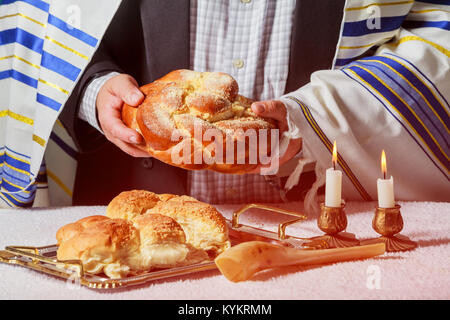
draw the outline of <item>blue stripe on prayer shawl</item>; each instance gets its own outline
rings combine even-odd
[[[9,70],[1,71],[0,74],[0,80],[9,78],[13,78],[14,79],[30,86],[34,88],[37,88],[38,81],[18,71],[11,69]]]
[[[92,47],[96,47],[98,41],[97,39],[82,31],[78,29],[71,26],[64,21],[53,15],[49,14],[48,21],[48,23],[56,27],[62,31],[78,39],[91,46]]]
[[[32,193],[30,199],[24,200],[26,201],[19,200],[14,196],[16,195],[9,194],[5,192],[2,192],[3,197],[7,198],[10,202],[12,202],[15,206],[20,207],[31,207],[34,201],[34,199],[35,195],[33,194]]]
[[[450,21],[418,21],[408,20],[410,21],[405,21],[402,26],[406,28],[431,28],[429,27],[435,28],[439,28],[445,30],[450,30]]]
[[[346,36],[351,37],[361,36],[374,33],[378,33],[392,31],[398,29],[402,24],[406,16],[397,16],[393,17],[376,17],[365,20],[344,23],[344,27],[343,29],[342,36]]]
[[[77,160],[77,151],[75,151],[72,147],[67,144],[59,137],[53,132],[51,132],[50,139],[56,143],[62,150],[75,160]]]
[[[39,93],[37,93],[37,102],[38,102],[50,108],[56,110],[54,111],[59,111],[60,107],[61,109],[61,104],[58,102],[46,96]]]
[[[41,63],[41,66],[53,71],[73,81],[75,81],[81,71],[80,69],[62,59],[59,58],[45,51],[43,51]]]
[[[14,28],[12,29],[8,29],[0,32],[0,45],[10,44],[15,42],[20,44],[42,55],[44,40],[26,31],[19,28]]]
[[[27,172],[29,172],[30,168],[30,164],[22,161],[20,161],[12,157],[6,153],[4,153],[2,157],[3,157],[3,159],[2,163],[7,163],[11,166]]]

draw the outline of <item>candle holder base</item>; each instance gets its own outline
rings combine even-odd
[[[342,232],[337,234],[327,234],[311,238],[309,242],[303,244],[304,247],[311,248],[342,248],[356,246],[360,246],[360,241],[356,238],[354,234]]]
[[[341,248],[354,246],[358,246],[360,242],[355,236],[354,234],[343,232],[347,226],[347,220],[344,208],[346,202],[342,202],[340,207],[329,207],[322,203],[320,205],[321,211],[317,221],[318,228],[325,233],[324,235],[311,238],[309,242],[303,244],[304,247],[315,248],[320,247],[318,246],[329,248]]]
[[[384,242],[385,244],[387,252],[393,252],[406,251],[414,249],[417,247],[417,243],[411,240],[407,237],[402,235],[396,235],[394,236],[382,236],[378,238],[370,239],[361,241],[361,245],[366,245]]]
[[[386,251],[391,252],[412,250],[417,247],[417,243],[398,233],[403,229],[403,221],[400,210],[400,205],[396,204],[393,208],[383,208],[377,207],[375,210],[375,215],[372,222],[372,226],[375,231],[381,235],[381,237],[362,241],[362,244],[370,244],[384,242],[386,246]]]

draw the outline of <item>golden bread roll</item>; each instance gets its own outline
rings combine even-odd
[[[145,213],[149,209],[155,206],[158,202],[167,200],[175,196],[168,194],[163,194],[159,195],[149,191],[143,190],[132,190],[128,191],[122,192],[113,199],[108,205],[106,211],[106,215],[110,218],[132,219],[136,217]]]
[[[204,253],[199,253],[198,250],[186,243],[186,238],[182,227],[172,218],[158,214],[150,214],[140,216],[133,220],[115,219],[104,217],[104,219],[89,219],[93,217],[84,218],[74,223],[62,227],[58,232],[60,236],[57,254],[58,260],[81,260],[85,271],[95,274],[103,273],[112,278],[120,278],[128,275],[150,270],[154,268],[165,268],[197,262],[209,257]],[[74,229],[73,225],[83,225],[83,228]],[[65,232],[65,229],[78,230],[73,232]],[[60,235],[69,236],[66,238]]]
[[[225,173],[244,173],[255,169],[259,163],[259,140],[264,139],[265,146],[270,146],[270,129],[276,128],[275,121],[256,116],[251,109],[252,100],[238,94],[238,84],[230,75],[218,72],[199,72],[188,70],[176,70],[155,81],[140,88],[145,96],[144,101],[137,108],[124,104],[122,110],[122,119],[127,126],[139,132],[145,138],[145,143],[139,147],[154,157],[169,164],[192,170],[208,169]],[[259,130],[268,130],[266,137],[259,136]],[[253,133],[255,142],[244,136]],[[264,156],[269,156],[264,149]],[[227,144],[234,148],[226,148]],[[221,141],[216,145],[215,140]]]
[[[107,216],[111,218],[134,219],[139,216],[148,213],[153,213],[162,214],[170,217],[177,221],[182,227],[186,235],[186,241],[195,248],[207,252],[210,257],[214,257],[230,247],[230,243],[228,239],[228,230],[226,222],[224,218],[213,206],[199,201],[194,198],[186,196],[164,195],[157,195],[149,191],[137,190],[123,192],[113,199],[108,206],[107,211]],[[159,197],[160,201],[154,201]]]
[[[146,212],[166,215],[177,221],[182,227],[186,235],[186,241],[196,248],[207,252],[210,257],[214,257],[227,249],[231,246],[228,236],[228,229],[225,218],[211,205],[199,201],[194,198],[186,196],[181,196],[172,198],[165,202],[159,202],[151,209]]]
[[[87,228],[100,221],[109,220],[109,218],[104,216],[98,215],[90,216],[81,219],[76,222],[68,224],[58,230],[56,236],[57,242],[58,244],[62,242],[62,239],[66,241],[77,235],[83,231]]]
[[[139,230],[140,238],[140,249],[137,255],[131,257],[129,262],[135,269],[144,270],[148,270],[152,267],[162,268],[173,267],[185,261],[190,249],[186,244],[186,239],[185,234],[181,226],[174,220],[170,217],[158,214],[152,215],[148,214],[140,216],[133,220],[134,226]]]
[[[60,237],[59,242],[59,247],[57,251],[57,260],[81,260],[84,270],[90,273],[97,274],[103,272],[111,278],[119,278],[128,275],[131,269],[128,263],[129,257],[135,255],[139,248],[140,241],[138,232],[131,221],[120,219],[111,219],[107,218],[103,220],[93,219],[86,223],[86,218],[74,223],[85,226],[76,233],[66,233],[64,229],[73,229],[73,224],[63,227],[57,232],[61,235],[68,235],[68,238]]]

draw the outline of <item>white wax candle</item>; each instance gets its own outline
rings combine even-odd
[[[377,186],[378,202],[378,206],[381,208],[391,208],[395,207],[394,190],[393,182],[393,178],[392,175],[390,179],[377,179]]]
[[[325,198],[325,206],[330,207],[341,207],[341,199],[342,177],[342,173],[340,170],[336,170],[332,168],[326,169],[326,175]]]

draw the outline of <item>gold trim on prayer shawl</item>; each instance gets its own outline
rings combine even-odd
[[[57,176],[51,171],[47,168],[47,176],[53,180],[54,180],[57,185],[68,195],[71,197],[73,196],[72,190],[65,185],[58,176]]]
[[[68,93],[70,92],[60,87],[53,83],[47,81],[40,78],[39,77],[38,81],[47,85],[62,92],[66,94],[70,94]]]
[[[0,57],[0,60],[8,59],[10,58],[14,58],[18,59],[18,60],[28,64],[29,65],[30,65],[38,69],[40,69],[40,66],[37,65],[28,61],[27,60],[16,55],[10,55],[8,56]]]
[[[404,37],[403,37],[391,44],[391,45],[396,47],[397,46],[405,42],[410,41],[421,41],[428,44],[432,46],[448,57],[450,58],[450,50],[443,47],[435,43],[417,36],[406,36]]]
[[[89,58],[85,55],[65,45],[50,37],[46,35],[45,38],[46,39],[63,48],[77,55],[86,60],[89,60]]]
[[[29,125],[33,125],[34,124],[34,120],[25,116],[18,114],[10,110],[4,110],[0,111],[0,118],[3,117],[8,116],[14,119],[27,124]]]
[[[18,185],[13,183],[4,177],[2,177],[2,180],[6,181],[9,184],[19,189],[21,190],[19,191],[26,193],[30,193],[30,190],[27,190],[22,187]]]
[[[0,17],[0,19],[8,18],[11,17],[20,16],[29,20],[43,27],[46,27],[46,24],[40,22],[28,16],[21,13],[17,13],[15,14],[7,15]]]
[[[413,0],[410,0],[406,1],[389,2],[385,3],[372,3],[365,6],[359,7],[350,8],[346,8],[345,11],[351,11],[362,10],[368,8],[372,6],[383,6],[400,5],[414,3],[414,1]]]
[[[33,134],[32,138],[34,142],[35,141],[36,142],[43,147],[45,147],[46,141],[42,138],[34,134]]]
[[[424,10],[412,10],[408,13],[418,14],[419,13],[436,12],[434,11],[443,12],[450,13],[450,11],[441,9],[426,9]]]
[[[370,47],[374,46],[377,42],[374,42],[366,45],[352,46],[339,46],[339,49],[356,49]]]

